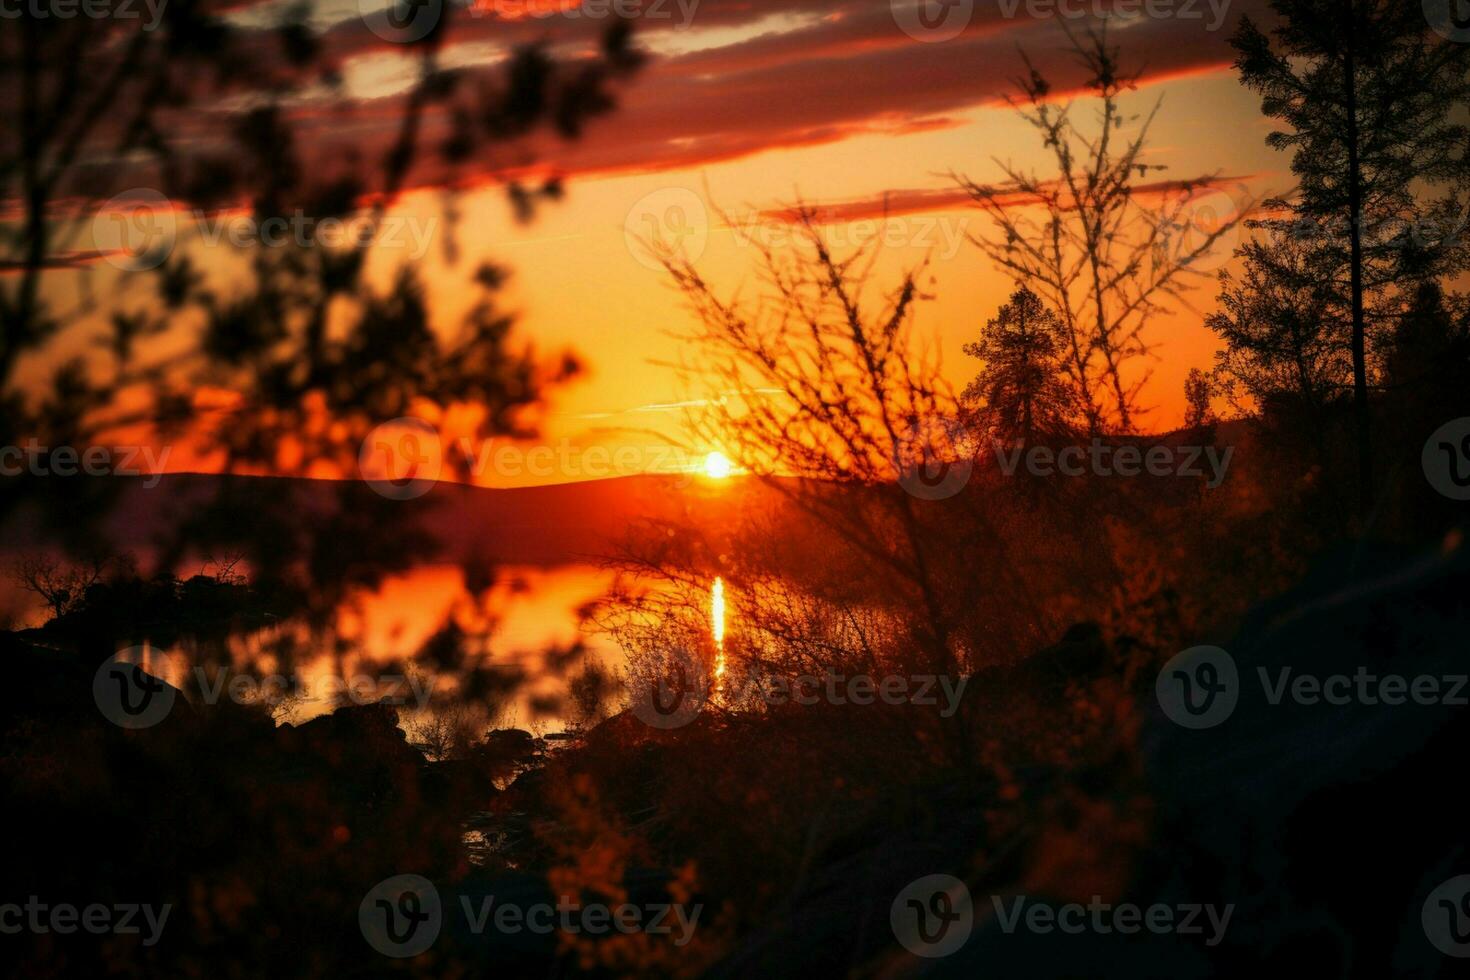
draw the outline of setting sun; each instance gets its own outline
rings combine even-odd
[[[719,451],[713,451],[706,456],[704,462],[704,473],[712,479],[724,479],[731,475],[733,466],[729,458]]]

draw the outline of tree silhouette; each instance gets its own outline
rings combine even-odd
[[[913,311],[923,297],[915,268],[880,286],[873,275],[875,243],[835,253],[809,208],[797,207],[795,243],[788,249],[758,243],[762,295],[726,298],[693,264],[666,247],[660,257],[699,321],[691,336],[689,370],[699,383],[727,393],[690,418],[693,444],[719,446],[759,484],[769,505],[734,545],[695,549],[705,534],[700,527],[660,529],[619,567],[681,587],[708,588],[712,562],[726,550],[739,553],[739,565],[719,566],[740,608],[740,634],[727,641],[732,675],[747,669],[787,676],[833,671],[918,672],[948,676],[1001,660],[1019,640],[1007,631],[1042,635],[1044,614],[1002,528],[1022,518],[969,486],[975,448],[963,427],[961,403],[913,335]],[[941,737],[955,754],[964,752],[959,716],[942,722]],[[856,602],[858,583],[884,598],[876,608]],[[641,635],[670,650],[668,637],[653,637]]]
[[[506,273],[480,261],[467,262],[470,281],[482,296],[457,335],[441,339],[412,265],[405,262],[386,291],[368,279],[368,255],[395,256],[380,244],[380,223],[411,179],[433,180],[452,192],[458,167],[472,158],[494,175],[497,150],[546,128],[568,139],[615,106],[612,88],[640,64],[627,20],[613,20],[599,48],[555,59],[540,45],[525,46],[491,69],[447,68],[439,55],[458,9],[447,3],[424,37],[394,48],[410,65],[408,89],[384,105],[386,144],[379,156],[300,137],[303,120],[355,119],[362,99],[341,84],[341,58],[307,22],[308,8],[291,6],[269,27],[231,26],[225,7],[202,0],[164,4],[156,26],[124,18],[38,16],[28,9],[0,39],[0,77],[7,93],[0,116],[0,199],[20,212],[0,242],[0,373],[0,436],[7,445],[35,436],[44,444],[83,445],[129,426],[206,434],[233,464],[292,469],[281,449],[290,438],[303,442],[296,468],[329,463],[345,476],[365,430],[421,402],[478,404],[481,434],[517,431],[516,413],[539,400],[538,384],[575,371],[574,361],[544,364],[510,343],[511,320],[492,305]],[[159,222],[160,212],[109,214],[107,199],[128,186],[148,189],[169,210],[294,222],[304,230],[301,240],[222,245],[180,229],[172,253],[134,255],[146,270],[122,275],[109,310],[93,292],[94,271],[110,253],[97,234],[110,220]],[[15,375],[20,355],[71,346],[76,329],[100,308],[111,314],[88,356],[63,358],[50,381]],[[195,395],[203,385],[224,388],[238,396],[229,426],[201,430]],[[559,180],[530,191],[509,181],[518,212],[562,192]],[[446,198],[439,244],[455,260],[453,199]],[[129,309],[130,288],[151,274],[158,295]],[[350,222],[358,232],[335,241],[318,229]],[[71,303],[54,283],[64,275],[79,279]],[[207,138],[179,139],[173,129],[204,125]],[[7,486],[0,513],[26,489],[18,480]],[[308,424],[311,413],[333,417],[334,425]],[[313,99],[310,114],[296,107],[304,91]],[[220,249],[203,264],[198,248]]]
[[[1386,387],[1405,399],[1431,401],[1423,396],[1431,391],[1437,396],[1445,396],[1462,387],[1461,380],[1470,358],[1470,308],[1465,296],[1447,296],[1437,283],[1428,282],[1420,285],[1395,329],[1385,357],[1384,370]]]
[[[1345,328],[1349,315],[1345,299],[1330,276],[1324,275],[1322,251],[1316,244],[1276,232],[1266,241],[1250,241],[1241,248],[1242,268],[1238,274],[1224,273],[1218,309],[1205,322],[1226,344],[1217,357],[1216,377],[1222,393],[1242,410],[1258,410],[1269,404],[1292,403],[1309,421],[1314,438],[1320,443],[1327,407],[1351,385],[1352,362]]]
[[[54,617],[59,617],[82,606],[88,589],[102,581],[106,573],[117,563],[112,557],[97,551],[76,563],[67,563],[43,554],[24,555],[14,561],[12,576],[18,585],[44,602]]]
[[[1213,391],[1208,374],[1197,368],[1191,368],[1186,378],[1184,389],[1186,408],[1184,423],[1186,429],[1192,432],[1200,432],[1217,421],[1211,404]]]
[[[423,38],[383,49],[406,68],[403,91],[374,107],[382,142],[361,139],[362,97],[341,83],[342,53],[294,5],[270,28],[229,26],[224,8],[197,0],[169,4],[157,29],[130,31],[128,20],[24,16],[0,38],[0,76],[7,84],[0,119],[0,199],[17,207],[22,218],[4,229],[0,311],[0,443],[78,447],[109,438],[191,444],[224,473],[356,477],[363,439],[380,423],[412,414],[478,439],[533,432],[546,390],[579,370],[573,355],[547,356],[514,335],[514,319],[495,302],[508,273],[479,255],[463,256],[453,233],[460,172],[468,161],[508,184],[519,216],[562,191],[555,178],[529,190],[507,176],[533,159],[526,139],[547,132],[569,140],[616,105],[616,86],[640,65],[628,21],[614,18],[597,45],[553,56],[545,44],[525,45],[487,68],[450,68],[440,55],[461,8],[446,3]],[[283,639],[279,652],[348,654],[354,643],[336,627],[349,599],[429,555],[436,544],[413,512],[355,482],[254,484],[222,479],[174,506],[156,545],[155,564],[170,570],[210,552],[240,553],[253,582],[270,591],[276,613],[326,635]],[[177,228],[171,250],[139,250],[109,297],[93,296],[96,271],[116,256],[94,238],[110,224],[109,198],[127,186],[146,188],[164,204],[141,217],[151,223],[190,213],[260,228],[279,221],[301,231],[279,239],[209,240],[202,221]],[[21,477],[0,485],[0,519],[24,506],[28,527],[53,532],[47,544],[92,544],[126,481]],[[414,255],[399,253],[380,232],[408,188],[439,187],[440,215],[422,220],[475,299],[459,324],[438,322]],[[350,18],[333,39],[382,47],[362,22]],[[465,568],[465,582],[481,607],[491,579],[485,568]],[[61,365],[50,378],[17,367],[22,353]],[[304,128],[324,120],[359,124],[344,137]],[[449,455],[447,476],[462,475],[468,461]],[[55,283],[76,276],[75,303]],[[89,317],[103,322],[95,341],[86,335]],[[54,350],[79,350],[86,356],[47,357]]]
[[[1267,136],[1270,147],[1293,150],[1292,170],[1301,182],[1294,195],[1267,203],[1289,213],[1263,224],[1315,242],[1317,272],[1343,287],[1348,303],[1360,513],[1366,514],[1374,498],[1369,392],[1375,374],[1369,358],[1375,331],[1398,310],[1415,282],[1447,276],[1470,266],[1470,253],[1461,234],[1466,210],[1467,130],[1457,116],[1470,94],[1467,46],[1446,41],[1427,29],[1420,6],[1386,0],[1273,0],[1271,5],[1281,22],[1268,36],[1246,17],[1231,40],[1242,82],[1262,95],[1262,113],[1282,121],[1286,127]]]
[[[1237,225],[1241,214],[1229,216],[1209,230],[1191,229],[1194,191],[1212,181],[1211,175],[1154,188],[1159,202],[1150,209],[1143,204],[1144,177],[1165,167],[1143,161],[1158,103],[1141,119],[1124,114],[1119,100],[1136,86],[1136,78],[1121,71],[1118,50],[1109,44],[1105,30],[1071,38],[1074,52],[1086,75],[1087,94],[1099,103],[1095,130],[1077,125],[1073,105],[1056,102],[1051,82],[1027,60],[1028,77],[1019,83],[1024,106],[1020,112],[1055,158],[1056,174],[1048,177],[997,159],[1006,179],[984,184],[960,177],[960,184],[994,223],[994,230],[976,243],[998,268],[1032,289],[1060,315],[1065,343],[1064,369],[1091,434],[1111,427],[1132,432],[1139,412],[1137,397],[1148,376],[1126,377],[1130,363],[1149,354],[1144,327],[1203,272],[1191,267]],[[1126,139],[1123,126],[1134,123],[1138,126]]]
[[[981,370],[962,393],[963,400],[978,407],[976,414],[993,439],[1020,440],[1029,446],[1038,438],[1047,438],[1063,434],[1071,428],[1076,415],[1073,393],[1063,377],[1061,362],[1064,342],[1060,318],[1024,285],[1012,293],[1008,301],[982,330],[980,340],[964,344],[964,352],[985,362]]]
[[[815,520],[831,526],[897,579],[923,614],[912,623],[921,660],[930,671],[957,671],[958,654],[949,631],[953,620],[929,556],[936,543],[920,525],[921,502],[902,492],[870,499],[871,510],[825,492],[826,481],[893,487],[916,461],[956,459],[964,450],[956,444],[957,400],[936,383],[936,371],[912,350],[909,334],[914,307],[922,298],[915,269],[880,296],[873,296],[869,281],[876,250],[867,245],[848,255],[834,254],[820,233],[813,210],[797,207],[797,246],[784,253],[760,243],[763,271],[772,288],[757,306],[722,298],[691,263],[666,248],[659,251],[667,270],[699,319],[700,327],[692,340],[713,355],[708,369],[721,387],[743,393],[741,406],[718,406],[699,422],[702,434],[723,447],[744,469],[767,478],[795,475],[815,482],[771,482]],[[757,395],[751,388],[776,389],[781,397]]]

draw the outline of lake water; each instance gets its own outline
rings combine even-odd
[[[273,676],[299,678],[303,692],[276,713],[281,721],[299,722],[324,713],[353,698],[339,678],[361,682],[371,679],[395,686],[411,699],[418,691],[387,664],[410,662],[448,619],[475,633],[488,629],[488,663],[499,668],[519,668],[527,678],[495,723],[544,733],[562,730],[564,718],[537,709],[535,701],[564,694],[570,671],[550,671],[544,662],[547,649],[565,649],[581,641],[588,658],[618,674],[624,657],[612,639],[583,624],[578,610],[606,593],[614,574],[586,564],[554,567],[499,567],[494,586],[478,605],[468,595],[458,566],[424,566],[386,579],[377,591],[361,596],[341,618],[340,632],[347,654],[329,654],[327,640],[312,640],[290,625],[232,639],[227,651],[213,650],[208,658],[189,644],[168,650],[149,646],[127,656],[178,686],[186,680],[218,690],[220,678],[240,677],[245,700],[279,701],[280,686],[265,682]],[[8,581],[0,597],[0,612],[13,628],[40,625],[49,617],[43,603]],[[291,640],[302,650],[288,666],[278,652]],[[432,677],[427,671],[410,679],[427,691]],[[356,698],[370,701],[385,692],[364,690]],[[228,661],[225,667],[203,667],[205,661]],[[262,682],[253,689],[245,678]]]

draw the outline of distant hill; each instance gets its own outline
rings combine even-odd
[[[237,518],[264,535],[272,533],[270,517],[285,507],[328,515],[343,507],[367,507],[388,532],[397,518],[419,523],[442,543],[440,553],[425,556],[425,562],[456,562],[470,556],[496,563],[551,566],[580,563],[610,553],[632,525],[642,521],[669,521],[715,533],[724,528],[743,505],[780,496],[756,479],[737,477],[715,482],[700,475],[645,475],[513,489],[489,489],[449,482],[437,484],[421,497],[403,501],[383,500],[364,482],[235,475],[182,473],[166,475],[150,486],[151,477],[69,477],[63,490],[78,498],[108,501],[100,527],[114,548],[147,554],[159,540],[213,499],[229,495]],[[61,528],[42,528],[21,509],[0,526],[0,555],[55,545]],[[985,494],[987,484],[1002,481],[991,446],[980,450],[977,472],[963,492],[968,495]],[[1112,444],[1189,446],[1198,436],[1184,429],[1167,433],[1111,439]],[[1245,421],[1221,422],[1215,430],[1214,445],[1245,449],[1253,438]],[[1188,481],[1139,479],[1163,502],[1194,490]],[[832,493],[853,493],[853,487],[832,485]],[[1247,453],[1238,453],[1232,463],[1238,467]],[[76,481],[90,481],[95,485],[83,489]]]
[[[270,533],[264,518],[284,505],[323,513],[361,501],[421,523],[443,543],[443,551],[432,559],[452,562],[471,554],[503,563],[550,566],[580,562],[607,552],[638,521],[691,519],[715,524],[729,513],[754,482],[735,478],[716,483],[697,476],[637,476],[526,488],[488,489],[453,483],[439,483],[419,499],[385,502],[362,482],[183,473],[166,475],[150,488],[141,477],[79,478],[118,481],[118,497],[101,524],[105,537],[118,549],[148,553],[162,535],[222,492],[231,496],[247,522],[252,511],[261,515],[260,533]],[[42,545],[53,538],[20,513],[12,515],[0,535],[0,550],[17,551]]]

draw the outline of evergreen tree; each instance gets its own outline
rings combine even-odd
[[[1016,290],[994,318],[988,321],[978,341],[966,344],[963,352],[984,361],[984,366],[963,392],[965,403],[979,407],[978,415],[994,439],[1019,439],[1028,445],[1037,439],[1055,436],[1070,430],[1076,413],[1075,397],[1064,376],[1062,362],[1065,341],[1061,321],[1034,293],[1024,286]]]
[[[1201,431],[1217,421],[1211,405],[1212,387],[1208,376],[1198,368],[1192,368],[1187,375],[1184,388],[1186,403],[1185,428],[1191,431]]]
[[[1238,407],[1291,406],[1293,413],[1308,419],[1319,438],[1325,408],[1352,386],[1352,359],[1349,341],[1350,311],[1348,301],[1323,269],[1324,259],[1313,243],[1284,235],[1274,235],[1266,241],[1249,242],[1239,251],[1243,262],[1239,274],[1223,274],[1219,307],[1205,322],[1224,342],[1215,373],[1220,392]]]
[[[1369,403],[1371,334],[1384,325],[1372,314],[1390,312],[1415,283],[1452,274],[1470,265],[1462,234],[1467,133],[1456,112],[1470,96],[1467,74],[1470,49],[1427,30],[1420,4],[1391,0],[1271,0],[1280,22],[1268,36],[1246,17],[1232,38],[1242,82],[1262,95],[1262,111],[1285,125],[1267,138],[1268,146],[1295,151],[1291,168],[1301,183],[1291,198],[1268,203],[1289,212],[1263,224],[1318,243],[1317,261],[1330,258],[1324,270],[1347,294],[1360,507],[1365,513],[1372,501],[1372,453]]]

